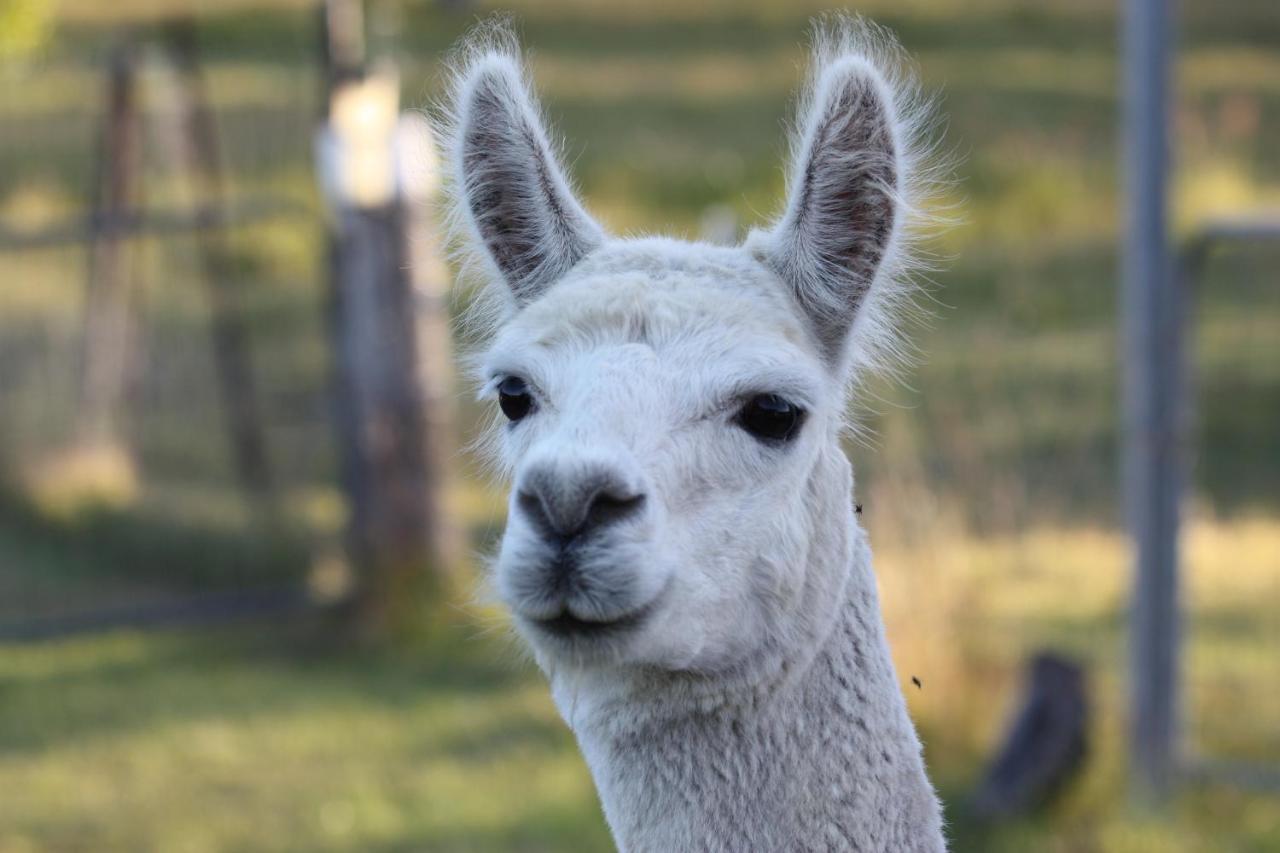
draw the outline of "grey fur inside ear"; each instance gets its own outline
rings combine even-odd
[[[899,169],[891,92],[870,64],[855,56],[837,61],[817,77],[807,116],[803,116],[791,174],[788,205],[772,236],[766,258],[793,291],[827,357],[834,363],[841,361],[851,329],[893,241],[897,216]]]
[[[518,65],[511,57],[494,54],[481,59],[471,70],[463,99],[458,166],[467,210],[478,237],[520,305],[532,300],[604,240],[602,231],[576,200],[555,158]]]

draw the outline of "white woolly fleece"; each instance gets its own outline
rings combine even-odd
[[[452,174],[450,219],[463,262],[485,280],[478,317],[485,347],[473,360],[485,395],[522,394],[529,413],[489,432],[485,452],[513,485],[507,526],[491,582],[552,684],[553,696],[583,749],[619,848],[625,851],[945,850],[940,814],[886,644],[868,543],[853,514],[853,473],[840,447],[850,390],[872,368],[891,366],[901,354],[895,320],[908,302],[923,193],[931,179],[919,141],[926,112],[899,50],[886,33],[859,19],[832,15],[817,26],[813,67],[795,124],[786,206],[773,226],[751,233],[741,247],[720,247],[656,237],[620,239],[607,234],[578,201],[556,157],[508,24],[486,23],[454,53],[452,93],[440,119]],[[763,399],[789,405],[796,429],[780,439],[749,430],[746,414]],[[548,507],[582,516],[580,528],[550,530]]]

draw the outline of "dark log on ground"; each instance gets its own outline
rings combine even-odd
[[[1007,819],[1048,805],[1080,771],[1087,750],[1088,708],[1083,670],[1079,665],[1052,652],[1040,652],[1033,657],[1027,669],[1027,682],[1023,701],[1000,748],[971,799],[970,806],[974,816],[983,820]]]

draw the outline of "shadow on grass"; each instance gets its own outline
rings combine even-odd
[[[118,736],[206,720],[239,722],[324,709],[334,712],[385,709],[406,712],[426,702],[461,700],[480,703],[530,682],[534,674],[505,659],[492,641],[475,640],[467,630],[452,627],[428,643],[417,643],[392,651],[334,651],[320,635],[327,628],[320,619],[309,624],[281,627],[151,634],[124,633],[46,644],[0,646],[0,752],[33,753],[61,744]],[[529,736],[545,741],[550,737],[550,726],[532,726],[502,735],[508,742]],[[468,755],[488,746],[467,735],[445,749]]]
[[[311,560],[306,539],[301,532],[267,523],[240,530],[212,527],[147,507],[117,508],[89,505],[63,517],[48,515],[14,488],[0,485],[0,532],[46,557],[27,566],[17,564],[0,566],[0,572],[61,571],[70,575],[90,567],[94,575],[111,575],[130,580],[142,580],[174,587],[203,589],[276,584],[303,579]]]

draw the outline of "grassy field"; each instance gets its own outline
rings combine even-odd
[[[1117,24],[1113,2],[870,0],[859,8],[897,31],[938,102],[957,180],[939,197],[962,221],[932,246],[942,261],[925,302],[933,318],[913,331],[921,354],[906,383],[875,383],[859,403],[866,436],[850,443],[878,563],[894,651],[918,720],[960,851],[1094,853],[1280,851],[1280,799],[1223,784],[1190,785],[1163,814],[1130,809],[1124,793],[1125,610],[1128,561],[1117,510]],[[206,339],[208,307],[193,242],[181,237],[136,244],[139,370],[126,429],[137,470],[106,477],[87,504],[62,453],[72,436],[85,259],[81,250],[0,251],[0,627],[99,607],[164,601],[196,589],[249,587],[299,579],[334,553],[343,521],[328,421],[322,223],[308,160],[317,82],[311,15],[297,2],[182,3],[178,0],[63,1],[19,0],[0,10],[0,224],[34,229],[80,210],[87,196],[103,60],[113,27],[126,22],[145,34],[172,8],[202,9],[201,36],[236,199],[272,192],[309,210],[230,235],[282,500],[270,520],[239,496],[227,455]],[[390,649],[339,649],[322,621],[171,633],[116,633],[0,647],[0,851],[270,850],[595,851],[609,846],[587,774],[536,675],[492,629],[494,616],[448,601],[435,605],[423,635]],[[729,209],[745,229],[777,209],[788,98],[803,65],[802,34],[819,3],[529,0],[515,4],[537,79],[590,208],[616,230],[698,233],[708,209]],[[1214,255],[1194,306],[1195,429],[1187,553],[1187,749],[1193,755],[1280,765],[1280,290],[1280,247],[1255,246]],[[1181,3],[1174,218],[1180,236],[1219,213],[1280,207],[1280,16],[1265,2]],[[994,829],[967,821],[963,801],[1015,700],[1024,657],[1048,645],[1086,662],[1095,714],[1087,772],[1049,812]],[[405,104],[425,104],[437,91],[439,57],[486,5],[454,13],[426,1],[372,4],[371,45],[400,59]],[[184,189],[163,157],[165,66],[153,61],[143,78],[152,109],[146,197],[157,205],[182,202]],[[456,501],[481,543],[500,520],[501,499],[463,463]],[[464,435],[483,416],[459,389]]]
[[[608,839],[586,770],[537,677],[508,643],[481,630],[477,614],[445,610],[434,635],[389,651],[342,652],[323,640],[323,624],[180,633],[121,633],[0,649],[0,850],[254,851],[592,851],[608,849]],[[1122,746],[1124,547],[1115,532],[1085,528],[880,549],[879,563],[890,630],[901,674],[922,680],[907,691],[936,780],[946,798],[957,850],[1208,853],[1280,850],[1280,811],[1274,798],[1222,786],[1192,786],[1166,815],[1136,813],[1124,807]],[[1273,520],[1197,525],[1189,536],[1191,735],[1197,747],[1219,757],[1280,762],[1276,692],[1256,683],[1273,677],[1280,628],[1260,602],[1276,598],[1275,558],[1280,528]],[[963,800],[1012,703],[1022,651],[1048,643],[1088,663],[1095,718],[1087,772],[1053,810],[1034,819],[994,829],[966,821]]]

